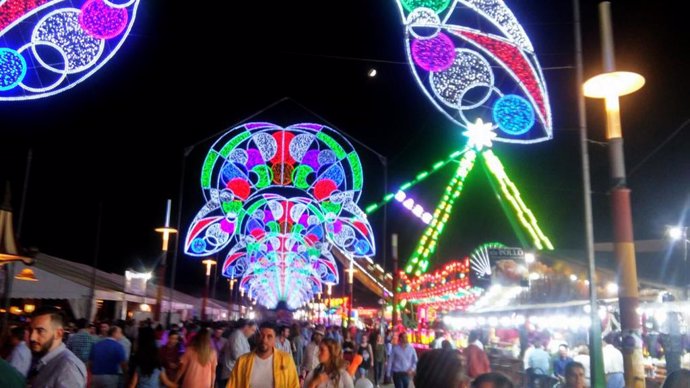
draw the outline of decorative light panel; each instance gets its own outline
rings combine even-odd
[[[462,128],[466,128],[479,119],[491,124],[497,135],[495,141],[527,144],[547,140],[552,137],[552,122],[545,81],[531,42],[513,14],[503,0],[397,0],[405,28],[405,46],[409,64],[418,83],[431,102],[445,115]]]
[[[500,160],[491,149],[495,142],[527,144],[549,140],[552,136],[552,122],[545,81],[531,42],[503,0],[397,0],[405,30],[405,44],[408,61],[414,76],[426,96],[442,113],[460,127],[461,132],[468,140],[457,170],[433,213],[427,212],[405,191],[408,187],[403,186],[394,194],[389,194],[379,203],[367,207],[367,212],[374,211],[393,197],[428,225],[405,267],[405,273],[420,275],[428,270],[430,258],[434,253],[455,202],[461,195],[466,177],[474,167],[477,156],[488,171],[499,200],[510,204],[520,225],[529,234],[530,242],[517,231],[523,245],[531,245],[538,249],[553,249],[553,245],[539,227],[533,214],[522,200],[517,188],[507,175]]]
[[[139,0],[5,0],[0,2],[0,100],[19,100],[36,99],[53,95],[72,88],[92,75],[110,60],[120,48],[131,31],[139,4]]]
[[[336,131],[320,124],[303,123],[284,128],[271,123],[257,122],[243,125],[230,130],[213,144],[202,166],[201,183],[206,202],[190,225],[185,242],[185,252],[190,256],[205,257],[229,248],[222,271],[224,276],[240,279],[240,287],[260,303],[270,308],[285,300],[290,308],[298,308],[322,291],[324,285],[338,284],[338,270],[331,252],[333,246],[354,257],[372,256],[375,252],[373,233],[365,214],[357,205],[363,185],[363,173],[360,159],[351,144]]]

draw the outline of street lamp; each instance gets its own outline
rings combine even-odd
[[[583,86],[583,93],[587,97],[605,100],[607,137],[609,146],[610,172],[612,180],[611,199],[614,234],[614,248],[618,266],[619,286],[618,294],[623,335],[626,387],[641,388],[645,387],[645,375],[643,363],[640,321],[637,311],[639,300],[634,242],[630,201],[630,191],[627,187],[620,116],[619,97],[639,90],[645,83],[644,77],[636,73],[615,71],[614,46],[609,2],[600,2],[599,8],[603,66],[604,73],[587,80]],[[596,287],[593,283],[589,287]]]
[[[202,260],[202,264],[206,265],[206,269],[205,278],[206,276],[204,292],[202,303],[201,314],[201,319],[203,322],[206,318],[206,310],[208,302],[210,277],[211,271],[211,267],[218,263],[214,260],[210,259]]]
[[[155,231],[162,234],[162,247],[161,260],[158,267],[157,284],[156,303],[154,313],[154,320],[160,322],[162,307],[162,299],[165,280],[167,255],[169,244],[169,238],[171,234],[178,233],[176,229],[170,227],[171,200],[167,199],[165,222],[164,227],[156,228]],[[170,297],[169,304],[169,315],[172,314],[172,305],[173,301]]]
[[[688,243],[690,242],[687,237],[688,226],[667,226],[666,233],[669,239],[673,241],[683,241],[683,270],[681,271],[683,275],[682,284],[684,297],[687,301],[689,297],[688,280],[687,260],[688,250]]]

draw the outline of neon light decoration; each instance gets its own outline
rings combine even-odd
[[[397,0],[405,29],[405,46],[409,64],[418,83],[429,99],[440,111],[460,127],[467,128],[488,113],[493,112],[495,123],[491,124],[496,133],[495,141],[524,144],[545,141],[552,137],[551,111],[547,96],[546,84],[532,45],[524,30],[502,0],[424,0]]]
[[[375,253],[373,234],[365,214],[357,205],[363,185],[363,171],[359,157],[350,143],[334,130],[322,125],[305,123],[283,128],[275,124],[258,122],[245,124],[230,130],[213,144],[202,167],[201,184],[206,201],[189,227],[185,242],[185,252],[190,256],[207,257],[229,248],[222,270],[223,276],[240,279],[240,289],[263,305],[272,308],[284,300],[290,308],[298,308],[322,291],[322,286],[338,284],[338,270],[330,249],[337,248],[352,257],[368,257]]]
[[[0,100],[19,100],[36,99],[53,95],[72,88],[92,75],[108,62],[120,48],[131,31],[139,4],[139,0],[6,0],[0,2]]]
[[[438,270],[432,273],[410,278],[403,272],[401,272],[401,280],[404,288],[399,296],[401,301],[430,308],[445,310],[465,310],[484,292],[483,288],[472,286],[470,278],[470,260],[466,258],[462,260],[450,262]]]
[[[462,128],[462,133],[468,140],[457,169],[434,212],[428,212],[405,191],[420,179],[402,186],[397,192],[387,194],[381,202],[367,207],[367,212],[374,211],[394,197],[428,225],[405,268],[405,272],[419,276],[428,270],[430,257],[436,250],[440,238],[456,201],[462,193],[465,180],[478,159],[487,171],[493,188],[509,218],[515,218],[514,228],[523,245],[530,245],[538,249],[553,249],[552,243],[539,227],[535,216],[525,204],[517,188],[507,175],[501,162],[491,149],[494,142],[528,144],[549,140],[552,136],[552,122],[545,81],[530,41],[512,13],[501,0],[397,0],[405,29],[405,45],[409,64],[418,83],[431,102],[447,117]],[[439,170],[424,173],[424,177]],[[508,214],[509,207],[515,214]]]

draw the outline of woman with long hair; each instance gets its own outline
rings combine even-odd
[[[352,377],[345,371],[345,361],[343,360],[341,348],[337,341],[331,338],[324,338],[319,345],[319,365],[305,377],[303,388],[354,388]]]
[[[217,355],[211,344],[209,329],[203,328],[192,339],[190,345],[180,361],[181,365],[175,381],[179,384],[181,388],[213,388],[216,378],[215,374],[217,363]]]
[[[140,328],[137,340],[137,350],[133,358],[133,372],[128,387],[131,388],[159,388],[163,387],[176,388],[177,384],[170,380],[164,372],[157,347],[155,334],[153,329],[149,327]]]

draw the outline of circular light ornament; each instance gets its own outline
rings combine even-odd
[[[5,48],[0,48],[0,91],[9,90],[20,84],[26,75],[27,69],[27,65],[23,56],[13,49]]]
[[[446,70],[452,66],[455,59],[455,47],[451,39],[443,33],[439,33],[435,37],[427,39],[418,39],[413,41],[411,49],[414,62],[419,66],[425,70],[435,72]]]
[[[505,95],[496,102],[493,108],[493,117],[499,128],[504,132],[510,135],[520,135],[528,132],[534,126],[535,120],[535,113],[530,102],[523,98],[517,95]]]
[[[111,39],[119,35],[126,28],[128,21],[128,14],[126,9],[113,7],[107,4],[102,0],[89,0],[82,6],[79,18],[79,23],[82,29],[94,37],[100,39]]]

